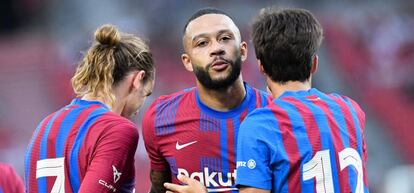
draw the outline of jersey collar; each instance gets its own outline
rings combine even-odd
[[[224,119],[233,117],[241,113],[248,105],[251,98],[252,93],[250,92],[254,92],[250,86],[246,83],[244,81],[244,85],[246,92],[246,94],[243,100],[240,105],[239,105],[235,108],[224,112],[215,110],[202,103],[199,97],[198,91],[199,90],[195,89],[196,101],[197,104],[202,112],[203,112],[210,115],[211,116]]]
[[[278,99],[280,99],[286,97],[305,97],[315,95],[319,95],[320,93],[320,91],[315,88],[312,88],[308,90],[294,91],[285,91],[282,95],[277,98]]]
[[[108,110],[109,110],[108,106],[103,103],[99,101],[89,100],[84,100],[77,98],[75,98],[75,100],[74,98],[70,104],[71,105],[87,106],[92,105],[99,105],[103,107]]]

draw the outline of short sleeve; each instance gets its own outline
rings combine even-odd
[[[268,145],[269,144],[268,140],[272,138],[272,134],[266,127],[266,121],[262,118],[263,111],[259,111],[255,110],[249,115],[246,118],[242,123],[239,130],[237,146],[237,174],[236,185],[238,186],[242,185],[257,188],[269,190],[272,188],[272,172],[270,169],[270,157],[271,151]]]
[[[80,187],[79,192],[134,192],[135,175],[134,158],[138,142],[139,136],[137,129],[133,124],[127,121],[121,121],[116,120],[107,123],[97,123],[96,127],[107,127],[103,131],[97,143],[87,171]]]
[[[143,136],[145,147],[149,157],[151,169],[157,171],[164,171],[168,169],[169,167],[168,163],[160,151],[159,148],[157,137],[155,134],[155,125],[154,125],[156,113],[157,99],[148,109],[144,114],[143,120],[142,123],[142,128]]]

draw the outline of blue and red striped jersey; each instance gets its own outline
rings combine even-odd
[[[294,193],[302,192],[311,193],[329,193],[350,192],[359,193],[368,192],[367,175],[365,171],[367,156],[364,135],[364,129],[365,115],[357,103],[347,97],[336,94],[325,94],[314,88],[307,91],[286,92],[266,107],[258,109],[249,114],[240,127],[237,154],[237,185],[246,186],[269,190],[273,192]]]
[[[138,132],[136,126],[130,121],[110,111],[107,106],[97,101],[89,101],[78,99],[74,99],[70,104],[46,117],[36,128],[28,146],[25,158],[25,179],[27,192],[32,193],[37,192],[41,193],[60,192],[70,193],[85,192],[132,192],[134,188],[134,180],[135,176],[134,167],[134,155],[137,147],[138,139]]]
[[[259,107],[265,106],[272,100],[268,94],[253,88],[245,84],[246,92],[246,96],[239,106],[227,112],[222,112],[216,111],[208,107],[200,101],[196,88],[191,88],[166,96],[159,97],[149,108],[144,115],[143,124],[143,133],[145,144],[151,163],[151,170],[160,171],[170,170],[172,175],[172,183],[179,183],[175,176],[180,173],[189,176],[202,182],[207,187],[210,192],[226,192],[237,191],[235,184],[236,171],[235,167],[236,159],[235,155],[237,135],[240,123],[248,113]]]
[[[24,192],[24,188],[23,181],[19,175],[16,172],[11,165],[0,163],[0,193],[22,193]]]

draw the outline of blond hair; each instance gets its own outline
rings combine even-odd
[[[115,100],[112,88],[118,83],[132,70],[144,70],[146,74],[143,81],[152,80],[154,77],[155,68],[151,52],[145,42],[138,37],[128,34],[120,33],[115,26],[106,24],[102,26],[95,31],[94,38],[94,42],[84,57],[79,64],[74,75],[71,80],[75,94],[79,97],[89,94],[95,97],[100,97],[109,98],[111,105]]]

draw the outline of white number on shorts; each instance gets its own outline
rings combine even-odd
[[[316,193],[334,193],[334,186],[333,181],[331,164],[329,150],[324,150],[322,151],[318,151],[312,159],[308,162],[303,165],[303,179],[304,181],[313,179],[314,177],[316,180]],[[351,148],[347,148],[338,153],[339,158],[339,162],[341,171],[347,167],[352,166],[356,169],[358,173],[356,190],[353,192],[358,193],[363,193],[363,173],[362,160],[359,154],[355,149]]]
[[[65,193],[65,186],[64,188],[65,183],[64,164],[64,157],[60,158],[56,158],[48,159],[38,160],[36,166],[36,179],[43,177],[56,176],[56,179],[54,183],[52,188],[51,193]]]

